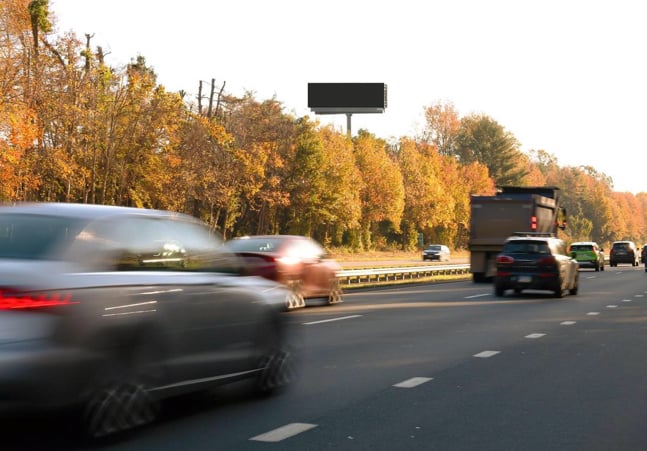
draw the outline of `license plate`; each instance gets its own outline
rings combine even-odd
[[[519,276],[518,281],[518,282],[523,283],[530,283],[532,279],[531,276]]]

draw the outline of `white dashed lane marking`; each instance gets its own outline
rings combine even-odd
[[[310,322],[302,323],[305,325],[311,325],[324,323],[338,321],[356,318],[363,316],[361,315],[353,315],[349,316],[343,317],[329,319]]]
[[[623,299],[622,302],[632,302],[632,300],[630,299]]]
[[[481,297],[488,296],[492,293],[482,293],[484,294],[480,294],[468,296],[464,297],[464,299],[469,299]]]
[[[605,307],[612,309],[612,308],[616,308],[619,306],[617,305],[611,304],[613,305],[608,305]]]
[[[525,338],[534,339],[536,339],[544,337],[547,334],[541,333],[531,333],[533,334],[526,335]]]
[[[474,357],[483,358],[487,358],[491,357],[500,353],[500,351],[493,351],[489,350],[487,351],[483,351],[472,356]]]
[[[303,423],[292,423],[273,430],[250,438],[250,440],[264,442],[279,442],[286,439],[316,427],[318,425]]]
[[[559,324],[561,325],[573,325],[577,323],[574,321],[564,321]]]
[[[427,382],[433,380],[433,378],[423,377],[416,377],[409,379],[393,385],[394,387],[403,388],[412,388]]]
[[[590,316],[595,316],[601,314],[598,312],[588,312],[587,315]]]

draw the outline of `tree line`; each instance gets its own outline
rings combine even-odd
[[[515,136],[487,114],[460,115],[451,102],[432,101],[424,107],[425,124],[417,134],[387,141],[363,129],[353,137],[309,118],[290,115],[278,99],[257,99],[251,91],[237,97],[212,81],[207,105],[203,105],[202,82],[197,100],[182,92],[170,92],[157,82],[157,75],[140,55],[123,67],[110,67],[101,46],[93,47],[92,35],[53,34],[56,17],[49,10],[48,0],[4,0],[0,5],[0,172],[0,202],[33,201],[76,202],[164,209],[187,213],[206,221],[226,238],[248,234],[298,234],[311,236],[328,246],[359,250],[386,249],[416,249],[420,233],[426,242],[443,242],[456,249],[466,248],[469,232],[469,196],[493,194],[499,185],[558,186],[569,217],[566,240],[594,240],[604,245],[622,238],[646,243],[647,194],[615,192],[611,178],[589,166],[561,166],[555,156],[542,149],[522,152]]]

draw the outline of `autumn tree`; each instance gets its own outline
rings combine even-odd
[[[330,126],[318,127],[318,133],[321,137],[324,151],[320,169],[326,185],[321,195],[323,203],[320,216],[320,221],[313,233],[313,237],[325,244],[339,246],[343,244],[344,233],[359,228],[363,213],[360,188],[362,184],[361,173],[357,164],[352,142],[347,136],[336,131]]]
[[[36,163],[33,157],[34,142],[40,135],[37,113],[33,106],[29,91],[31,86],[30,77],[30,59],[33,50],[30,44],[31,22],[27,0],[3,0],[0,5],[0,70],[0,201],[11,201],[23,199],[26,192],[35,188],[39,181],[34,175],[33,170]]]
[[[404,138],[400,142],[398,157],[404,183],[406,208],[403,217],[403,230],[404,238],[403,245],[408,249],[414,248],[417,244],[418,232],[430,236],[433,228],[453,220],[454,204],[454,199],[447,195],[442,178],[442,167],[440,155],[433,146]]]
[[[382,245],[386,245],[385,234],[380,232],[380,224],[395,232],[400,232],[400,223],[404,212],[405,202],[403,179],[398,163],[388,153],[385,141],[377,138],[365,130],[360,130],[353,140],[353,147],[358,169],[362,180],[355,188],[360,195],[362,212],[361,219],[361,248],[372,249],[376,240],[383,239]]]
[[[452,156],[456,154],[456,143],[461,123],[459,116],[452,102],[442,102],[438,101],[424,109],[425,125],[421,139],[437,148],[440,155],[448,156]]]
[[[462,118],[456,142],[456,153],[461,163],[468,164],[477,161],[485,165],[488,169],[497,186],[516,185],[522,185],[527,172],[522,163],[521,153],[518,149],[519,144],[515,137],[489,116],[473,114]]]
[[[239,234],[279,233],[283,224],[281,216],[282,209],[288,207],[290,203],[289,189],[286,184],[290,169],[289,164],[292,160],[297,129],[294,118],[283,111],[283,105],[275,99],[258,101],[250,91],[240,98],[229,98],[218,119],[232,137],[237,159],[244,166],[244,171],[238,174],[240,186],[240,197],[239,201],[240,215],[233,232]]]

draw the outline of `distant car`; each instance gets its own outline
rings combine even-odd
[[[640,261],[642,263],[647,263],[647,244],[644,244],[641,250],[641,254]]]
[[[449,249],[447,245],[431,244],[426,247],[423,251],[422,256],[423,261],[429,260],[431,261],[435,260],[448,262],[449,260],[450,262],[451,254]]]
[[[0,207],[0,410],[3,415],[78,410],[82,430],[93,439],[136,428],[154,420],[161,400],[250,377],[257,392],[266,394],[288,385],[294,377],[293,352],[289,342],[288,322],[284,320],[283,307],[289,292],[281,284],[260,278],[239,276],[240,261],[225,249],[222,239],[196,218],[175,213],[114,206],[42,203]]]
[[[255,235],[235,238],[227,242],[228,249],[242,258],[246,274],[257,275],[282,283],[290,288],[292,295],[286,306],[287,309],[302,308],[317,301],[329,304],[336,304],[343,301],[343,294],[338,275],[341,267],[318,242],[311,238],[298,235]]]
[[[619,241],[614,241],[610,251],[609,262],[611,267],[614,267],[621,263],[631,264],[633,266],[639,266],[640,262],[640,254],[634,242],[629,240],[623,240]]]
[[[496,258],[496,273],[494,283],[495,296],[504,296],[506,290],[511,289],[517,294],[527,289],[552,291],[555,297],[561,298],[566,290],[573,295],[578,294],[579,279],[578,262],[566,253],[566,244],[562,240],[554,237],[540,236],[514,236],[508,238],[504,243],[502,251]]]
[[[591,268],[596,270],[594,271],[604,271],[605,265],[604,266],[605,260],[602,247],[601,249],[596,242],[574,242],[569,247],[568,253],[578,262],[580,268]]]

